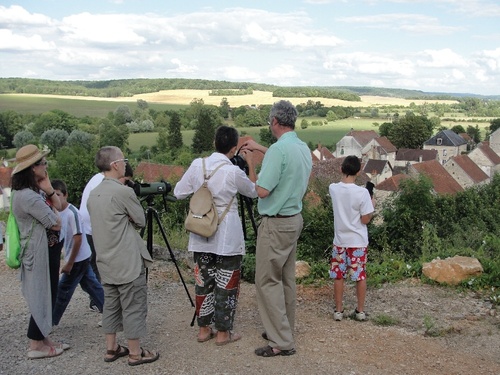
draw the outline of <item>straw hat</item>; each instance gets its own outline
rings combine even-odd
[[[50,153],[50,149],[40,151],[36,145],[30,144],[22,147],[17,151],[15,161],[18,163],[13,170],[11,174],[15,174],[22,171],[31,166],[48,154]]]

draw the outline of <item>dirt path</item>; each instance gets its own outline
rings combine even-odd
[[[159,260],[151,271],[149,282],[149,312],[148,319],[149,335],[142,345],[161,352],[161,357],[157,362],[135,368],[129,367],[124,359],[109,364],[103,361],[104,347],[103,335],[97,325],[101,316],[88,310],[87,298],[79,288],[59,326],[54,329],[52,337],[71,344],[72,348],[57,358],[29,361],[26,357],[28,312],[20,291],[17,272],[9,269],[2,263],[0,267],[0,291],[2,298],[0,320],[2,360],[0,364],[0,374],[145,374],[472,374],[500,374],[500,320],[488,302],[446,289],[407,283],[369,290],[367,304],[371,321],[360,323],[348,319],[338,322],[332,321],[332,286],[316,289],[299,287],[296,332],[297,354],[289,357],[263,358],[255,356],[254,349],[265,344],[260,335],[262,330],[255,300],[255,290],[253,285],[243,282],[235,330],[243,334],[243,340],[224,347],[216,347],[213,340],[202,344],[196,342],[196,329],[189,326],[194,311],[171,263]],[[374,319],[382,313],[400,320],[397,326],[381,327],[374,324]],[[346,306],[351,309],[354,304],[354,291],[351,286],[347,291]],[[425,337],[424,332],[430,325],[438,337]],[[184,276],[185,280],[190,280],[189,270]],[[189,285],[190,292],[193,297],[193,286]]]

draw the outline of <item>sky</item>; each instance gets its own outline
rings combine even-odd
[[[408,89],[434,92],[500,95],[500,2],[496,0],[294,0],[213,1],[185,0],[40,0],[10,1],[0,0],[0,77],[16,77],[58,80],[106,80],[136,78],[181,78],[263,83],[281,86],[361,86]]]

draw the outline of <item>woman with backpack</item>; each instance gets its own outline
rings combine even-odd
[[[197,341],[202,343],[214,338],[216,345],[221,346],[241,339],[241,335],[232,331],[237,303],[241,273],[241,265],[245,249],[243,231],[238,211],[238,200],[234,198],[238,193],[251,198],[258,197],[255,187],[256,175],[252,157],[245,157],[249,170],[249,175],[229,160],[236,154],[239,136],[236,128],[221,126],[215,131],[215,152],[208,157],[195,159],[175,187],[174,194],[178,199],[186,198],[198,190],[206,180],[219,215],[221,219],[216,232],[208,238],[191,232],[187,249],[193,253],[195,266],[194,268],[197,322],[199,327]]]

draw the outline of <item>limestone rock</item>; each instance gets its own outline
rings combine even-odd
[[[480,275],[483,271],[483,269],[480,263],[476,258],[460,256],[456,256],[451,258],[447,258],[443,260],[439,259],[435,259],[428,263],[423,263],[422,273],[429,278],[439,283],[443,283],[451,285],[456,285],[465,280],[471,277]]]
[[[301,278],[309,276],[311,269],[310,265],[307,262],[303,261],[296,261],[296,268],[295,272],[296,278]]]

